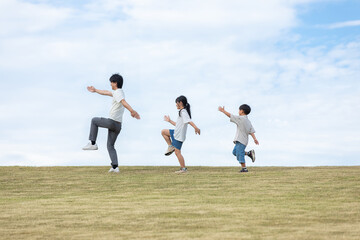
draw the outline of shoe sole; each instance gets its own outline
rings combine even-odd
[[[253,149],[251,152],[253,157],[252,160],[252,162],[255,162],[255,151]]]
[[[166,155],[164,156],[168,156],[172,154],[175,150],[172,151],[164,154]]]

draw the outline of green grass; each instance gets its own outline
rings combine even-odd
[[[277,168],[273,167],[257,167],[249,168],[250,173],[240,174],[238,168],[202,167],[189,167],[189,174],[177,175],[173,173],[178,167],[121,167],[121,174],[107,174],[108,167],[43,167],[39,168],[19,167],[0,167],[0,239],[291,239],[360,239],[360,167]]]

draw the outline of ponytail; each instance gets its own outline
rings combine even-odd
[[[184,107],[189,115],[189,116],[191,120],[191,114],[190,105],[187,101],[187,98],[184,96],[182,95],[178,97],[175,101],[176,103],[178,102],[182,102]],[[179,112],[179,116],[181,116],[181,109]]]
[[[190,105],[188,102],[185,107],[185,108],[188,113],[190,117],[191,120],[191,114]]]

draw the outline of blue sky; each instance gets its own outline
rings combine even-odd
[[[178,165],[176,156],[163,157],[166,145],[160,134],[161,129],[172,127],[162,120],[168,113],[175,121],[177,112],[174,101],[179,95],[186,95],[192,107],[193,120],[203,132],[199,137],[190,126],[182,151],[187,165],[220,166],[238,166],[237,162],[231,154],[236,127],[216,109],[223,104],[227,110],[235,114],[242,103],[248,103],[253,110],[249,117],[255,127],[260,146],[250,142],[248,149],[255,148],[258,160],[248,166],[296,166],[359,165],[360,128],[358,123],[360,115],[360,30],[360,1],[322,0],[261,1],[215,0],[205,1],[110,0],[98,1],[2,0],[0,4],[0,97],[0,165],[52,166],[65,165],[108,165],[110,161],[106,149],[106,130],[99,131],[99,152],[84,152],[80,148],[87,143],[90,120],[94,116],[107,117],[112,99],[86,92],[86,86],[92,85],[100,89],[110,89],[108,78],[115,72],[123,74],[126,99],[142,116],[140,121],[131,118],[127,111],[124,116],[123,129],[116,144],[121,165]]]

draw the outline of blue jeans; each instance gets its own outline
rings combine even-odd
[[[245,145],[240,143],[241,142],[236,142],[236,144],[234,148],[232,153],[233,153],[234,156],[236,156],[236,158],[239,162],[240,163],[245,163],[245,150],[246,146]]]

